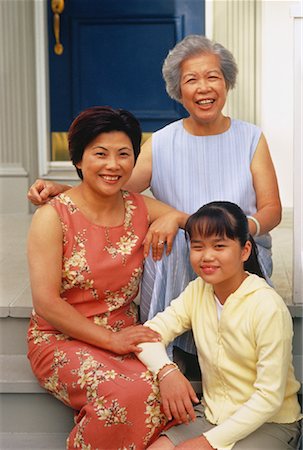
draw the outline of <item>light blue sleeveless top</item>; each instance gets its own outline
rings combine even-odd
[[[250,167],[252,159],[261,135],[261,130],[255,125],[238,120],[231,120],[230,128],[222,134],[209,136],[195,136],[188,133],[183,126],[183,120],[179,120],[163,128],[152,135],[152,170],[151,189],[155,198],[189,214],[193,213],[204,204],[212,201],[221,200],[231,201],[239,205],[247,215],[253,215],[256,211],[256,199]],[[196,277],[189,264],[189,253],[183,230],[179,230],[174,242],[172,254],[167,257],[165,255],[161,261],[155,263],[150,256],[146,259],[142,284],[140,306],[141,320],[151,319],[157,312],[164,310],[166,306],[184,290],[188,283]],[[259,260],[264,272],[270,277],[272,271],[271,248],[271,236],[267,234],[256,238],[259,254]],[[195,353],[191,334],[187,333],[174,342],[184,350]]]

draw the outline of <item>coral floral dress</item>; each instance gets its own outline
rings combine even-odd
[[[67,449],[103,450],[137,450],[146,448],[149,442],[158,436],[166,422],[160,407],[158,386],[152,375],[138,359],[132,354],[121,356],[71,338],[61,333],[33,312],[28,332],[28,356],[34,373],[42,386],[60,400],[76,411],[75,424],[67,440]],[[89,221],[66,194],[61,194],[49,202],[56,210],[60,218],[63,231],[63,252],[61,297],[96,324],[116,332],[124,327],[136,324],[138,319],[137,308],[133,300],[137,295],[143,267],[143,242],[148,226],[148,214],[143,198],[139,195],[123,191],[125,210],[125,218],[122,226],[110,227],[97,226]]]

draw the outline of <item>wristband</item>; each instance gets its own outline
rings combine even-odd
[[[153,372],[156,377],[159,372],[164,366],[174,364],[170,359],[167,354],[164,344],[161,342],[146,342],[137,345],[143,350],[137,354],[138,359],[152,372]]]
[[[163,382],[163,379],[171,373],[175,371],[179,371],[179,368],[178,367],[174,367],[170,369],[161,376],[158,380],[159,384],[162,380]]]
[[[261,227],[260,228],[260,224],[259,222],[255,217],[251,216],[247,216],[247,219],[249,219],[253,221],[256,226],[256,233],[254,234],[254,238],[255,237],[259,236]]]

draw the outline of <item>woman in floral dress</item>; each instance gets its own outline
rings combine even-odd
[[[141,131],[137,121],[129,112],[105,107],[94,107],[84,111],[73,122],[69,131],[69,146],[71,159],[82,181],[79,185],[56,197],[36,211],[33,218],[28,241],[28,256],[34,309],[28,332],[28,356],[34,373],[43,387],[76,411],[75,424],[67,440],[67,449],[106,450],[143,450],[164,428],[166,421],[160,406],[158,385],[151,374],[133,353],[140,352],[139,343],[159,340],[159,334],[137,324],[137,309],[134,300],[137,294],[143,268],[143,261],[151,244],[155,258],[161,258],[164,244],[156,230],[148,231],[149,224],[162,215],[166,215],[171,228],[168,244],[168,252],[178,228],[185,225],[187,215],[151,198],[121,190],[130,176],[140,149]]]

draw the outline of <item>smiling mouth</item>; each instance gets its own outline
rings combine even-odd
[[[103,175],[99,175],[102,179],[108,182],[114,182],[118,181],[121,177],[119,176],[115,176]]]
[[[101,175],[99,176],[107,180],[111,181],[115,181],[119,179],[121,177],[119,176],[111,176],[105,175]]]
[[[213,99],[204,99],[206,100],[202,100],[195,102],[199,105],[203,105],[201,106],[206,105],[212,104],[216,101]]]
[[[206,266],[201,266],[201,269],[204,274],[208,274],[209,275],[214,273],[217,269],[217,267],[216,266],[212,266],[204,265]]]

